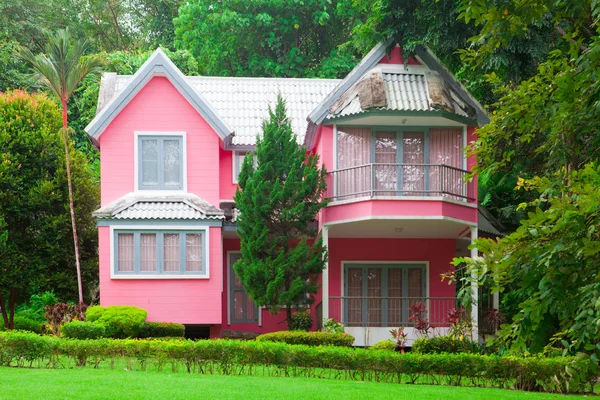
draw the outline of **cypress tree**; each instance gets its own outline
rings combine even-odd
[[[299,146],[286,113],[284,100],[279,95],[275,109],[269,109],[269,119],[262,122],[263,137],[257,139],[256,153],[257,163],[250,156],[245,158],[239,176],[239,185],[235,197],[236,206],[240,213],[237,219],[238,233],[241,239],[241,258],[234,266],[234,270],[249,295],[257,305],[266,307],[273,313],[285,307],[288,326],[291,319],[292,308],[311,304],[318,289],[318,278],[324,268],[327,252],[320,238],[313,240],[317,232],[314,222],[316,215],[327,203],[322,196],[326,188],[326,171],[324,167],[319,168],[319,156],[308,152],[304,146]]]

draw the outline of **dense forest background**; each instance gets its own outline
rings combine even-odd
[[[20,46],[43,53],[47,33],[66,27],[74,38],[90,40],[90,53],[106,59],[106,71],[132,75],[156,47],[162,47],[185,74],[246,76],[315,77],[342,78],[375,43],[394,36],[409,55],[417,45],[428,45],[489,111],[491,122],[478,131],[478,139],[468,150],[478,155],[479,201],[503,224],[509,236],[497,242],[477,244],[483,252],[483,260],[459,260],[457,264],[474,266],[478,278],[497,291],[505,292],[503,308],[514,323],[505,330],[506,338],[533,348],[554,338],[597,340],[600,317],[600,279],[600,212],[596,194],[600,181],[597,164],[600,153],[599,117],[600,111],[600,36],[598,30],[600,3],[592,0],[550,1],[508,0],[188,0],[11,0],[0,3],[0,93],[19,88],[27,92],[42,91],[27,65],[16,56]],[[85,213],[97,206],[98,154],[82,130],[94,116],[100,79],[89,75],[69,101],[69,121],[75,132],[74,145],[85,170],[81,208]],[[29,294],[45,290],[58,290],[62,299],[76,298],[71,250],[67,241],[53,244],[59,251],[22,264],[36,262],[35,278],[21,293]],[[13,179],[0,179],[0,234],[24,199],[12,199],[6,194],[17,189]],[[97,283],[96,239],[90,233],[83,244],[87,298]],[[67,237],[63,215],[60,224],[45,227]],[[94,233],[93,220],[81,216],[84,231]],[[6,160],[8,149],[0,149]],[[23,151],[15,143],[14,151]]]

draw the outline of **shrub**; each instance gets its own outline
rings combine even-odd
[[[338,346],[351,347],[354,341],[354,337],[348,334],[344,333],[316,332],[294,331],[280,331],[261,335],[256,338],[257,341],[279,342],[294,345],[323,346]]]
[[[289,331],[309,331],[312,327],[313,323],[311,314],[309,309],[304,311],[299,311],[292,313],[291,317],[291,321],[289,321],[288,326]]]
[[[324,321],[323,326],[323,331],[333,333],[343,333],[344,331],[344,325],[333,318],[329,318]]]
[[[485,347],[468,339],[460,340],[450,336],[438,336],[440,337],[420,338],[415,341],[412,346],[412,352],[419,354],[437,354],[448,353],[453,354],[460,353],[483,354],[485,353]]]
[[[133,306],[110,306],[108,307],[94,306],[89,308],[86,313],[86,317],[89,322],[93,322],[104,325],[107,337],[116,338],[124,338],[137,337],[145,322],[147,315],[147,311]]]
[[[14,330],[20,330],[33,332],[38,334],[42,333],[42,325],[39,321],[19,315],[14,315]],[[2,318],[0,318],[0,331],[3,331],[5,329],[4,322]]]
[[[372,346],[369,347],[369,349],[374,350],[384,350],[391,351],[395,350],[396,344],[390,340],[386,339],[385,340],[381,340],[376,343]]]
[[[52,306],[57,303],[57,299],[55,294],[51,291],[46,291],[41,294],[37,294],[31,295],[28,304],[23,305],[18,308],[15,314],[21,316],[40,322],[40,324],[46,322],[44,315],[46,311],[46,306]]]
[[[57,336],[59,336],[62,325],[73,320],[85,320],[85,313],[88,306],[83,303],[76,305],[61,303],[57,303],[53,305],[46,305],[45,307],[46,311],[44,315],[47,322],[47,329]]]
[[[215,340],[117,340],[107,339],[89,340],[65,339],[16,331],[12,332],[0,332],[0,366],[50,365],[56,367],[69,367],[73,361],[78,365],[85,366],[89,360],[95,368],[102,363],[113,367],[116,360],[123,360],[131,368],[144,369],[150,360],[161,366],[170,365],[175,370],[182,365],[186,371],[207,374],[217,373],[237,375],[260,374],[265,372],[263,368],[252,368],[252,366],[268,366],[269,373],[276,371],[283,376],[309,376],[318,378],[337,377],[355,380],[439,384],[498,387],[557,392],[576,392],[591,390],[599,375],[597,365],[587,357],[562,357],[558,358],[489,356],[476,354],[399,354],[395,352],[375,351],[342,347],[314,347],[259,341]]]
[[[101,325],[92,322],[80,321],[73,321],[64,324],[61,328],[61,335],[67,338],[82,339],[97,339],[105,336],[105,327]]]
[[[184,337],[185,333],[185,326],[181,324],[176,323],[154,322],[146,322],[142,327],[139,333],[139,338],[154,338],[177,337]]]

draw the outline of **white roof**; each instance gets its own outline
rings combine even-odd
[[[279,92],[286,102],[287,114],[291,121],[293,131],[298,137],[298,142],[303,144],[307,126],[307,116],[336,86],[341,80],[335,79],[261,78],[235,77],[214,77],[194,76],[185,78],[186,82],[199,94],[205,99],[223,120],[225,124],[235,132],[232,142],[233,145],[254,145],[256,136],[262,132],[262,121],[268,117],[268,106],[274,107]],[[114,91],[111,97],[117,96],[134,77],[129,75],[117,75],[114,85]]]

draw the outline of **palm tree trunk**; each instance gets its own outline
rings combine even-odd
[[[62,108],[63,124],[64,136],[65,154],[68,188],[70,212],[71,217],[75,254],[78,287],[79,304],[84,302],[83,296],[81,270],[78,242],[78,238],[76,225],[75,212],[72,183],[70,164],[68,128],[67,121],[67,105],[65,100],[62,100]]]

